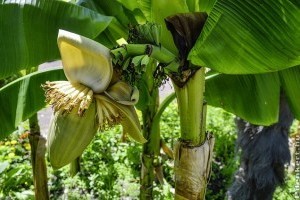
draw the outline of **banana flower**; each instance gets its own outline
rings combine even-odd
[[[48,150],[51,164],[55,168],[59,168],[71,162],[81,155],[84,150],[91,141],[98,130],[103,131],[117,124],[122,124],[124,134],[127,134],[140,143],[146,142],[141,133],[141,129],[137,115],[133,106],[138,100],[139,94],[137,89],[120,80],[115,76],[109,49],[102,45],[88,38],[63,30],[59,30],[58,39],[58,46],[60,51],[64,72],[68,81],[61,81],[47,82],[42,86],[46,92],[46,101],[52,105],[55,113],[50,126],[48,138]]]

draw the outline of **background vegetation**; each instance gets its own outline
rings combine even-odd
[[[85,151],[82,157],[82,166],[81,173],[71,178],[69,175],[68,166],[54,172],[49,165],[48,170],[51,199],[138,199],[139,192],[140,160],[141,145],[133,142],[124,143],[120,142],[121,134],[120,126],[116,128],[97,135],[92,143]],[[30,146],[27,136],[28,125],[24,122],[16,132],[5,140],[0,142],[0,199],[34,199],[31,167],[30,162]],[[216,139],[215,151],[210,182],[208,186],[207,199],[214,200],[219,200],[224,199],[226,193],[226,189],[232,181],[232,176],[238,165],[238,159],[235,146],[236,133],[233,115],[218,108],[209,107],[208,111],[207,130],[213,133]],[[162,135],[168,146],[173,147],[175,141],[179,134],[179,121],[177,110],[177,106],[174,101],[166,110],[162,117],[161,125]],[[161,185],[157,182],[155,189],[155,199],[172,199],[174,183],[172,175],[172,171],[173,161],[162,155],[164,162],[163,171],[165,179],[165,184]],[[292,200],[295,186],[295,178],[291,173],[288,177],[287,184],[282,188],[278,188],[274,200]]]

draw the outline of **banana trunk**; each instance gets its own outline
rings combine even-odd
[[[181,129],[181,137],[175,148],[175,200],[201,200],[205,199],[205,193],[211,168],[212,151],[213,149],[214,141],[213,137],[207,134],[205,129],[206,123],[206,103],[204,102],[205,80],[205,68],[203,67],[196,71],[194,75],[190,77],[186,84],[180,87],[175,84],[174,85],[178,103]]]
[[[183,142],[179,141],[175,146],[175,162],[174,166],[175,176],[175,188],[176,192],[175,197],[176,200],[203,200],[206,192],[206,188],[209,178],[211,169],[211,165],[212,155],[214,143],[214,137],[209,136],[205,142],[205,143],[200,146],[196,146],[192,147],[188,146]]]

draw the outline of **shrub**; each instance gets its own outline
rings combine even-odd
[[[71,178],[67,167],[55,171],[48,165],[49,187],[51,195],[51,199],[80,199],[84,200],[93,199],[138,199],[139,194],[140,156],[142,146],[134,142],[129,142],[125,143],[121,142],[121,130],[119,126],[105,132],[97,134],[94,140],[83,153],[81,161],[81,172],[77,175]],[[234,116],[218,108],[209,107],[207,119],[207,131],[213,133],[216,139],[210,181],[208,185],[206,198],[210,200],[223,200],[225,196],[227,187],[231,184],[233,174],[238,165],[238,158],[235,153],[235,149],[236,131],[234,121]],[[17,131],[5,140],[0,142],[0,199],[33,199],[33,192],[32,173],[30,163],[30,148],[26,133],[27,125],[23,124],[24,130]],[[165,111],[162,116],[161,123],[161,134],[167,145],[172,148],[180,133],[179,121],[176,102],[173,102]],[[163,172],[165,180],[165,185],[160,185],[158,181],[155,183],[154,194],[154,199],[173,199],[174,186],[173,173],[173,161],[162,155],[163,167]],[[274,199],[292,199],[294,190],[295,180],[294,176],[289,175],[285,187],[277,189]]]

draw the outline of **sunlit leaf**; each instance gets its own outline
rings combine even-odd
[[[107,27],[111,20],[110,17],[104,16],[85,8],[66,2],[55,0],[48,1],[46,0],[31,0],[27,1],[19,0],[0,0],[0,47],[0,57],[1,61],[0,74],[0,78],[6,77],[23,69],[29,68],[40,64],[44,62],[57,59],[59,56],[56,40],[58,32],[58,29],[68,30],[94,39],[97,36]]]
[[[259,1],[221,0],[217,1],[209,15],[209,17],[196,44],[190,53],[189,58],[196,65],[208,67],[223,73],[237,74],[256,73],[270,72],[280,70],[300,64],[300,15],[299,2],[287,0],[275,1],[271,0]]]
[[[0,103],[1,107],[0,118],[0,138],[3,138],[8,135],[15,130],[19,123],[27,119],[41,109],[46,105],[45,101],[44,92],[40,86],[47,81],[60,80],[66,80],[62,69],[58,69],[46,71],[33,73],[26,76],[20,78],[14,81],[0,89]]]
[[[149,22],[154,22],[160,25],[162,25],[161,40],[160,40],[163,46],[168,49],[174,52],[177,52],[176,48],[172,40],[172,36],[171,34],[167,29],[165,25],[164,19],[169,16],[172,15],[179,13],[189,12],[189,9],[187,5],[185,0],[132,0],[136,3],[135,4],[131,3],[131,9],[133,9],[132,5],[136,5],[136,9],[142,10],[141,11]],[[121,3],[125,4],[126,0],[120,0]]]
[[[109,48],[111,48],[117,45],[116,40],[123,38],[127,39],[128,37],[129,25],[137,24],[137,21],[135,17],[136,12],[135,11],[131,11],[127,8],[127,4],[122,5],[121,3],[115,0],[106,1],[88,0],[81,0],[77,3],[80,5],[90,9],[104,15],[113,17],[113,19],[107,29],[95,39]]]

